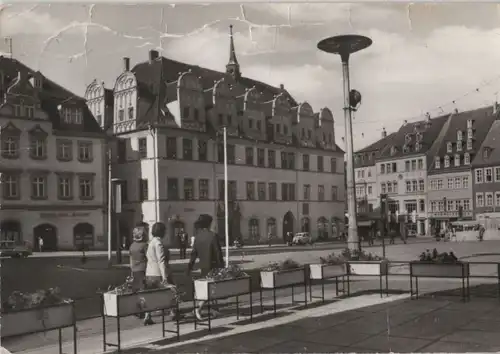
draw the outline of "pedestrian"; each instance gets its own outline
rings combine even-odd
[[[44,242],[42,237],[38,237],[38,240],[39,252],[43,252]]]
[[[187,248],[188,236],[184,229],[182,228],[178,234],[178,237],[180,249],[180,258],[182,259],[186,259],[186,252]]]
[[[205,277],[212,271],[217,269],[224,268],[224,262],[222,250],[220,243],[216,234],[210,230],[211,225],[213,220],[211,216],[207,214],[201,214],[196,222],[198,230],[192,249],[187,271],[190,274],[197,259],[200,259],[198,264],[201,271],[201,277]],[[198,320],[202,320],[201,311],[206,301],[200,301],[194,310],[195,315]]]
[[[147,226],[141,225],[135,227],[133,230],[133,241],[129,248],[130,264],[132,279],[132,286],[135,292],[136,291],[144,290],[146,286],[146,273],[147,261],[148,239],[148,230]],[[140,318],[144,318],[145,314],[142,313],[137,316]]]
[[[268,244],[270,248],[272,244],[273,236],[272,231],[269,231],[268,234]]]
[[[165,250],[163,243],[163,239],[166,234],[166,225],[161,222],[156,222],[152,228],[152,238],[149,243],[146,255],[147,259],[146,274],[146,282],[147,288],[158,288],[161,283],[166,283],[174,285],[171,272],[169,265],[169,254],[168,250]],[[144,321],[144,325],[152,325],[154,322],[151,317],[151,313],[145,313]],[[172,311],[173,316],[178,316],[178,312]]]

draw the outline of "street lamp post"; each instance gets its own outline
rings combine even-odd
[[[360,102],[361,98],[359,92],[350,90],[349,65],[349,58],[351,54],[359,51],[368,47],[372,44],[372,40],[367,37],[356,35],[342,35],[327,38],[320,41],[317,46],[320,50],[328,53],[340,55],[342,63],[343,79],[345,132],[346,150],[346,163],[347,195],[349,219],[348,236],[348,248],[352,250],[360,247],[360,242],[357,227],[356,203],[354,177],[354,172],[352,122],[352,111],[356,111],[356,107]]]
[[[228,206],[228,174],[227,157],[228,159],[227,152],[227,129],[225,125],[223,128],[223,136],[224,168],[224,195],[225,227],[225,265],[227,269],[229,266],[229,223],[228,219],[229,215]]]

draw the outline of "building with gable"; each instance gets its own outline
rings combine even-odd
[[[380,153],[375,159],[375,166],[378,194],[388,194],[388,207],[392,214],[407,215],[416,214],[415,223],[410,217],[406,226],[421,235],[429,233],[429,221],[427,213],[427,199],[426,194],[427,168],[438,147],[443,135],[442,131],[448,121],[448,116],[443,116],[410,123],[405,122],[398,131],[389,136],[385,136],[383,146],[376,146]]]
[[[106,164],[105,159],[106,137],[87,107],[84,99],[75,95],[49,79],[39,72],[32,70],[17,60],[0,56],[0,173],[1,177],[0,200],[0,221],[1,241],[28,242],[37,247],[39,238],[43,239],[45,250],[77,249],[84,243],[90,249],[105,247],[105,188]]]
[[[494,105],[495,115],[495,119],[481,144],[477,148],[475,156],[472,161],[472,184],[473,188],[472,201],[476,219],[489,218],[493,218],[500,219],[500,117],[498,105]]]
[[[109,129],[117,140],[113,155],[113,176],[122,179],[122,201],[124,205],[120,227],[128,231],[139,220],[151,223],[157,220],[168,221],[170,226],[170,242],[174,243],[173,236],[183,227],[191,236],[194,232],[194,222],[202,213],[214,216],[214,227],[222,239],[225,233],[224,214],[224,152],[222,128],[227,128],[227,145],[229,216],[229,231],[231,242],[240,237],[247,243],[263,242],[271,232],[279,241],[288,232],[308,231],[320,238],[335,237],[343,223],[345,191],[344,184],[343,152],[335,142],[333,115],[327,107],[316,113],[308,103],[299,103],[282,87],[274,87],[243,76],[237,58],[231,32],[230,43],[230,57],[224,73],[160,57],[158,51],[150,50],[148,59],[131,68],[129,59],[124,57],[122,74],[117,78],[113,92],[113,110],[106,110],[106,89],[96,82],[88,87],[86,98],[95,116],[110,124]]]
[[[492,106],[463,112],[456,111],[450,115],[449,123],[428,171],[428,198],[429,216],[433,221],[433,226],[438,229],[444,228],[448,222],[460,220],[472,220],[474,216],[472,168],[472,161],[481,157],[480,148],[498,114]]]

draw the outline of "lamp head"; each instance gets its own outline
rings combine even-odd
[[[356,109],[360,104],[362,99],[361,93],[359,91],[352,89],[349,93],[349,103],[351,107],[352,108]]]

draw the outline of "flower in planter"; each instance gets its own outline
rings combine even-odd
[[[300,264],[290,259],[287,259],[281,262],[275,262],[271,263],[266,267],[263,268],[262,271],[266,271],[270,272],[275,271],[289,270],[302,268]]]
[[[223,268],[215,269],[209,272],[205,279],[208,279],[216,281],[218,280],[235,279],[236,279],[248,276],[248,274],[244,272],[241,268],[236,265],[232,265],[227,268]]]
[[[368,253],[363,250],[351,250],[347,248],[343,250],[341,254],[343,258],[347,261],[383,261],[387,260],[387,259],[371,253]]]
[[[47,290],[39,290],[33,293],[23,293],[18,291],[14,291],[7,299],[2,305],[2,309],[7,311],[12,310],[20,310],[54,305],[71,302],[72,301],[61,296],[59,288],[51,288]]]
[[[419,261],[423,262],[444,263],[460,263],[460,261],[453,252],[454,251],[439,253],[435,247],[431,253],[429,249],[428,249],[424,252],[421,253],[419,257]]]
[[[320,260],[321,264],[328,265],[336,265],[345,264],[346,260],[342,255],[339,256],[334,253],[333,253],[324,258],[325,257],[320,257]]]

